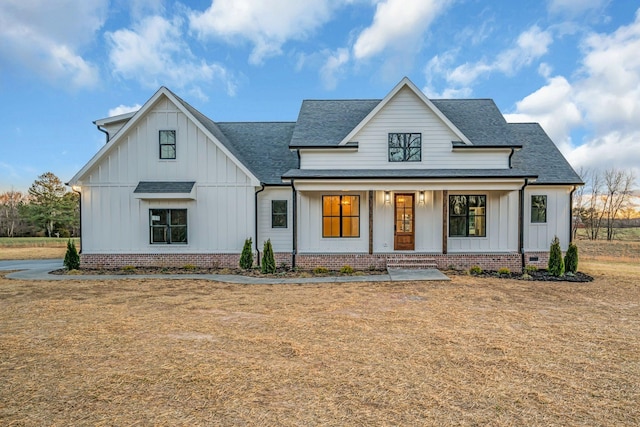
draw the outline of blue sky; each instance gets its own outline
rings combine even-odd
[[[640,5],[633,1],[578,0],[516,1],[446,0],[201,0],[178,2],[155,0],[1,0],[0,5],[0,192],[12,189],[25,191],[38,175],[50,170],[67,182],[105,142],[91,121],[136,109],[164,84],[215,121],[295,121],[302,99],[383,98],[406,75],[431,98],[493,98],[509,121],[539,121],[575,167],[634,169],[640,177]]]

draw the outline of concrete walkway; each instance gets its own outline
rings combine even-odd
[[[54,270],[63,268],[62,260],[19,260],[15,261],[0,261],[0,270],[21,270],[9,274],[5,277],[12,279],[35,280],[100,280],[123,279],[127,280],[134,279],[199,279],[238,284],[295,284],[328,283],[406,281],[450,280],[446,275],[435,269],[413,270],[390,269],[387,274],[355,276],[335,276],[304,278],[264,278],[235,275],[211,274],[150,274],[112,275],[53,275],[48,273]]]

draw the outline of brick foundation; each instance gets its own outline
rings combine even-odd
[[[240,254],[203,254],[181,253],[143,254],[83,254],[80,255],[81,261],[81,268],[110,269],[121,268],[125,266],[146,267],[183,267],[186,265],[192,265],[203,268],[235,268],[239,267]],[[291,253],[274,253],[277,267],[283,264],[291,265]],[[254,252],[254,263],[256,259],[256,255]]]
[[[535,266],[539,269],[546,269],[548,266],[549,252],[525,252],[525,265],[531,265]],[[564,257],[564,252],[563,255]]]
[[[417,258],[423,260],[429,264],[435,264],[438,269],[446,270],[452,268],[465,270],[477,264],[484,270],[497,270],[504,267],[508,268],[513,272],[521,272],[521,256],[517,253],[473,254],[410,254],[390,253],[388,254],[298,254],[296,258],[296,267],[309,270],[318,267],[323,267],[333,270],[339,270],[343,265],[348,265],[358,270],[376,269],[381,270],[386,268],[388,260]]]
[[[479,266],[484,270],[497,270],[505,267],[514,272],[521,272],[521,255],[516,253],[472,254],[386,253],[381,254],[297,254],[296,259],[296,267],[305,270],[311,270],[317,267],[324,267],[330,270],[338,270],[346,264],[358,270],[383,270],[387,268],[387,263],[399,260],[413,260],[430,265],[434,265],[443,270],[452,268],[466,270],[475,265]],[[98,268],[113,269],[131,265],[137,267],[182,267],[189,265],[205,268],[217,267],[224,268],[237,268],[239,264],[240,254],[214,254],[166,253],[161,254],[81,254],[81,268]],[[535,265],[540,268],[546,268],[548,260],[548,252],[528,252],[525,259],[527,265]],[[275,253],[276,266],[291,265],[292,257],[291,253]],[[538,261],[530,261],[529,257],[538,257]]]

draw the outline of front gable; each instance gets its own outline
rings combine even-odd
[[[320,147],[299,147],[301,155],[301,169],[401,169],[509,169],[510,147],[489,148],[477,146],[419,90],[406,77],[358,123],[337,145]],[[404,149],[406,142],[397,143],[400,138],[411,141],[412,155],[397,155]],[[462,146],[469,150],[461,150]]]
[[[69,185],[82,185],[110,183],[131,185],[141,181],[194,180],[199,183],[225,182],[230,183],[245,183],[255,186],[259,185],[258,179],[229,149],[223,142],[192,113],[192,108],[186,108],[185,104],[170,91],[162,86],[127,122],[70,181]],[[175,156],[162,154],[161,132],[171,133],[171,139],[175,139]]]
[[[397,113],[402,121],[410,121],[412,117],[405,117],[403,114],[403,107],[409,111],[420,115],[416,119],[427,119],[434,122],[445,128],[454,135],[450,141],[461,141],[466,144],[471,145],[469,140],[409,79],[405,76],[380,103],[340,142],[340,145],[344,145],[354,140],[359,133],[375,118],[380,114],[382,110],[389,110],[389,104],[393,105],[392,110]]]

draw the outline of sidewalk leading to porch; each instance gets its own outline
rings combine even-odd
[[[445,280],[450,280],[450,278],[448,277],[439,270],[433,268],[425,269],[401,269],[389,268],[387,270],[391,281],[422,281]]]

